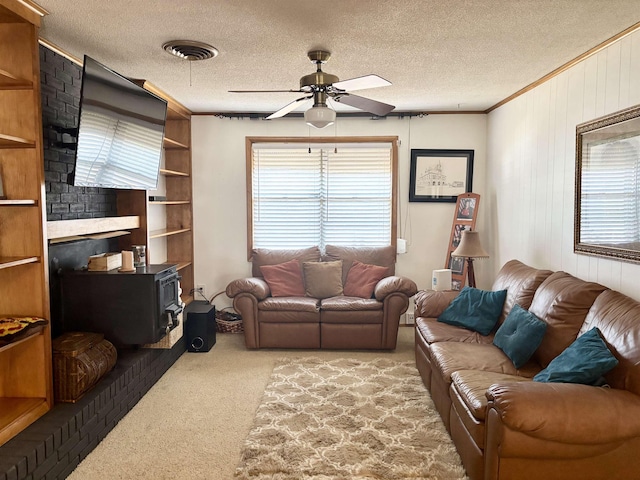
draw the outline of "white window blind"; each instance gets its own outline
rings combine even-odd
[[[333,145],[275,144],[252,144],[252,196],[253,248],[302,248],[317,245],[323,248],[326,244],[352,246],[383,246],[391,243],[393,194],[392,147],[390,143],[344,144]]]
[[[581,188],[581,197],[580,238],[581,242],[597,244],[618,245],[640,241],[640,207],[638,203],[640,167],[640,139],[636,137],[598,145],[591,145],[583,161]]]

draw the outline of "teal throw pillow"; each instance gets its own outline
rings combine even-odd
[[[602,338],[598,329],[595,327],[579,337],[559,355],[550,362],[548,366],[534,377],[533,381],[545,382],[576,383],[590,385],[599,385],[602,376],[617,365],[618,361],[613,355]]]
[[[507,294],[507,290],[495,291],[486,291],[470,287],[464,287],[458,295],[438,318],[438,321],[452,325],[461,327],[476,331],[484,335],[488,335],[494,328],[502,312],[505,299]]]
[[[520,305],[515,304],[504,322],[498,329],[493,340],[493,344],[502,350],[512,361],[516,368],[521,368],[531,357],[542,341],[547,328],[547,323],[541,320],[532,313],[524,309]]]

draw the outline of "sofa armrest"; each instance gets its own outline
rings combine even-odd
[[[488,400],[488,416],[492,410],[496,412],[499,419],[509,429],[531,437],[565,444],[594,445],[623,441],[640,436],[640,397],[625,390],[564,383],[515,382],[492,385],[486,392]]]
[[[375,297],[378,301],[382,301],[389,295],[393,293],[403,293],[409,298],[416,294],[417,290],[417,285],[411,280],[407,278],[398,276],[390,276],[384,278],[378,282],[374,290]]]
[[[439,317],[452,301],[461,292],[452,290],[446,291],[421,290],[416,294],[415,303],[415,317],[430,317],[435,318]]]
[[[255,296],[258,300],[262,300],[268,297],[271,293],[268,284],[263,279],[252,277],[251,278],[247,278],[235,280],[229,283],[226,289],[226,295],[231,298],[233,298],[241,294],[246,293]]]

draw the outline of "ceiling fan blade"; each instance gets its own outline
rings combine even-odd
[[[334,83],[332,87],[346,91],[351,91],[372,88],[388,86],[392,85],[392,83],[377,75],[372,74],[364,76],[345,80]]]
[[[286,93],[295,92],[299,93],[304,91],[302,90],[230,90],[229,93]]]
[[[346,94],[334,97],[334,101],[354,107],[378,116],[385,116],[395,108],[395,106],[363,97],[351,94]]]
[[[306,101],[309,101],[311,97],[302,97],[288,104],[284,107],[270,115],[265,118],[268,119],[272,119],[279,118],[284,116],[295,109]]]

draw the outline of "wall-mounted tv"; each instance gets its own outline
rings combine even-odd
[[[161,159],[167,108],[167,102],[89,57],[85,55],[82,79],[78,133],[74,171],[70,176],[69,183],[76,186],[134,189],[148,190],[156,188]]]

